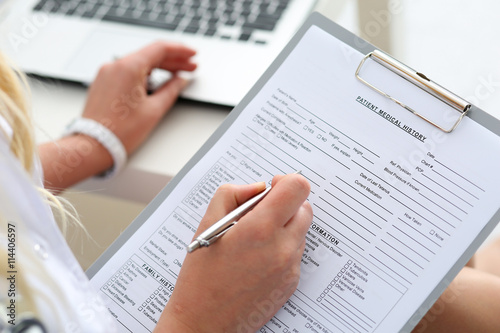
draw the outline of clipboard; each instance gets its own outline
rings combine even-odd
[[[451,133],[458,125],[467,114],[471,106],[471,104],[429,79],[422,73],[418,72],[403,64],[386,54],[378,50],[374,50],[365,56],[358,67],[355,74],[358,80],[394,102],[410,112],[428,122],[434,126],[447,133]],[[368,59],[373,59],[380,64],[414,84],[418,87],[424,90],[436,98],[451,106],[457,110],[459,114],[450,128],[444,128],[430,118],[423,115],[403,102],[395,98],[371,84],[360,76],[361,71],[363,66]]]
[[[492,116],[429,80],[426,76],[415,71],[380,51],[370,44],[349,32],[318,13],[313,13],[302,27],[250,91],[228,116],[224,122],[172,181],[168,184],[124,232],[87,271],[87,275],[105,295],[103,280],[108,281],[105,275],[109,272],[103,273],[103,267],[114,273],[115,265],[110,263],[120,250],[140,231],[142,226],[157,213],[169,196],[175,190],[206,155],[223,137],[237,121],[263,88],[272,78],[312,27],[318,28],[354,49],[365,55],[352,73],[354,77],[372,90],[403,107],[397,112],[404,112],[409,111],[413,116],[417,116],[436,127],[445,135],[464,135],[462,123],[465,119],[469,119],[492,134],[497,140],[500,135],[500,121]],[[425,115],[420,115],[420,110],[416,110],[400,99],[393,96],[369,81],[364,75],[367,62],[374,60],[386,70],[396,74],[415,85],[415,91],[422,90],[427,94],[452,107],[455,113],[449,127],[444,127]],[[403,332],[410,332],[478,248],[495,227],[500,219],[500,208],[498,204],[492,215],[471,243],[464,249],[444,275],[424,298],[419,301],[419,305],[398,329]],[[378,332],[380,326],[372,327],[366,331]],[[385,113],[383,121],[390,120]],[[271,332],[264,327],[262,332]],[[372,274],[373,279],[378,275]],[[366,103],[362,107],[369,107]],[[394,308],[398,305],[396,301]],[[289,303],[290,308],[294,307]]]

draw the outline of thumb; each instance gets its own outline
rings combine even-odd
[[[173,105],[176,101],[182,91],[187,85],[189,81],[176,75],[174,75],[171,79],[164,84],[158,89],[150,96],[151,101],[155,104],[161,106],[161,109],[166,113]]]

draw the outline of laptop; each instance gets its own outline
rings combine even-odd
[[[7,18],[2,20],[0,34],[0,47],[25,72],[42,76],[90,84],[93,80],[101,64],[112,61],[157,40],[179,42],[197,50],[196,61],[199,67],[192,75],[192,82],[183,93],[184,98],[216,104],[232,106],[236,105],[270,64],[314,8],[317,0],[22,0],[11,1]],[[152,74],[158,84],[163,77],[160,70]]]

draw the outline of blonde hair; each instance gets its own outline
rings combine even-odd
[[[31,118],[30,107],[27,96],[30,95],[30,89],[25,76],[0,52],[0,114],[7,122],[13,131],[10,146],[11,150],[21,163],[25,170],[30,174],[33,172],[34,160],[37,151],[34,136],[33,124]],[[72,221],[84,228],[80,223],[76,211],[71,204],[64,199],[55,195],[43,188],[38,188],[39,191],[53,209],[64,235],[66,234],[68,221]]]
[[[31,172],[33,167],[33,162],[35,150],[35,146],[31,118],[29,112],[29,108],[25,94],[30,92],[25,77],[18,72],[14,71],[5,57],[0,52],[0,114],[7,122],[13,130],[12,141],[11,139],[10,149],[19,160],[27,172]]]
[[[28,102],[29,87],[25,76],[12,65],[0,51],[0,116],[4,118],[12,130],[10,144],[10,149],[17,158],[31,179],[37,151],[30,111],[30,106]],[[81,224],[74,208],[65,200],[54,195],[50,192],[43,188],[37,188],[42,198],[51,206],[64,236],[69,222],[75,222],[85,230]],[[35,296],[46,299],[46,304],[53,302],[45,291],[35,290],[29,286],[23,274],[19,274],[16,280],[17,286],[22,295],[22,303],[19,310],[36,314],[40,312],[36,309]],[[42,264],[31,258],[25,258],[30,270],[39,276],[46,275]],[[29,255],[32,251],[26,243],[19,240],[17,251]],[[5,274],[9,270],[6,265],[8,260],[2,260],[0,264],[1,274]],[[6,231],[8,223],[0,211],[0,226]],[[57,283],[46,278],[50,290],[57,290]],[[6,248],[0,248],[0,257],[7,258]],[[8,138],[10,133],[3,133]]]

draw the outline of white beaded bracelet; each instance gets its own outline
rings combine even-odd
[[[113,166],[108,170],[98,176],[109,178],[119,173],[126,163],[127,159],[127,153],[125,148],[119,138],[110,130],[105,126],[98,122],[87,118],[76,118],[67,126],[63,135],[68,136],[77,133],[83,134],[93,138],[96,140],[106,148],[112,157],[113,161]]]

